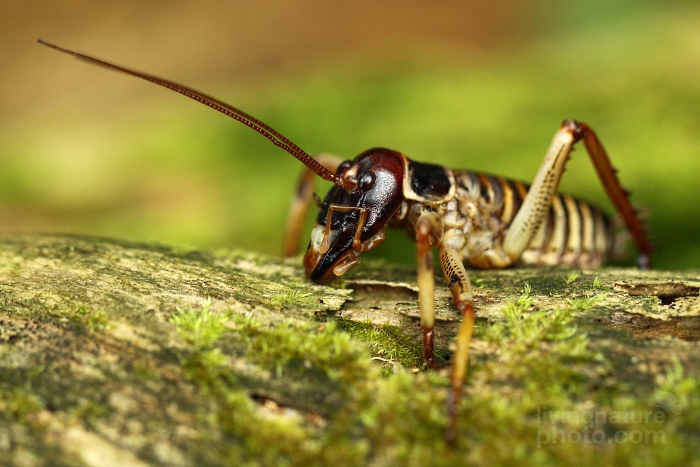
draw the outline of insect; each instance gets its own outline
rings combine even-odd
[[[613,236],[609,221],[599,210],[584,202],[557,193],[559,182],[574,144],[582,140],[608,194],[624,222],[640,254],[638,263],[641,268],[649,268],[652,246],[643,223],[629,201],[629,193],[621,185],[605,151],[594,132],[588,125],[571,120],[564,121],[556,132],[533,183],[529,186],[503,178],[414,161],[399,152],[383,148],[369,149],[352,160],[341,161],[329,156],[312,157],[280,133],[245,112],[192,89],[167,80],[119,66],[39,40],[41,44],[91,63],[134,76],[173,90],[212,108],[250,127],[306,165],[291,211],[284,252],[290,256],[296,252],[304,217],[313,197],[314,174],[335,184],[319,204],[317,218],[303,262],[307,276],[317,283],[328,283],[360,262],[362,253],[375,248],[384,241],[386,227],[406,230],[416,240],[418,295],[425,359],[431,368],[438,368],[434,352],[434,278],[432,248],[438,248],[441,268],[455,307],[464,315],[457,336],[451,371],[451,392],[448,401],[449,424],[446,431],[447,441],[454,441],[461,390],[467,372],[468,351],[475,321],[472,290],[463,261],[477,268],[504,268],[515,264],[596,267],[605,262],[612,248]]]

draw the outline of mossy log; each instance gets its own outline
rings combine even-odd
[[[517,269],[471,272],[478,320],[455,446],[445,444],[447,371],[427,371],[422,359],[414,270],[378,262],[360,265],[335,286],[320,286],[305,280],[299,259],[284,260],[237,251],[205,251],[75,236],[15,236],[0,238],[0,464],[24,466],[61,465],[455,465],[470,464],[613,465],[641,464],[698,465],[700,450],[700,271]],[[452,338],[459,321],[440,282],[436,299],[439,317],[437,346],[440,358],[448,365]]]

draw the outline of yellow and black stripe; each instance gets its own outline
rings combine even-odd
[[[552,203],[546,217],[519,260],[519,264],[534,265],[563,265],[589,267],[595,267],[605,262],[612,250],[614,239],[611,221],[600,209],[568,195],[558,194],[552,198]],[[471,194],[480,194],[479,206],[487,213],[500,219],[504,234],[521,207],[530,187],[529,185],[502,177],[468,171],[461,171],[455,174],[460,186]]]

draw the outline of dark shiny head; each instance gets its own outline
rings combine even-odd
[[[375,148],[364,152],[351,161],[344,162],[338,167],[336,175],[356,183],[356,189],[346,189],[335,185],[327,194],[320,208],[309,246],[304,259],[306,274],[315,282],[326,283],[341,275],[360,260],[360,254],[375,247],[384,240],[384,226],[398,210],[404,200],[403,189],[405,167],[407,159],[398,152],[381,148]]]

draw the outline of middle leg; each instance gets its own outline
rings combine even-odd
[[[449,247],[441,246],[440,251],[440,262],[444,276],[452,295],[454,305],[463,315],[461,324],[458,331],[455,351],[452,358],[451,369],[451,390],[448,402],[449,425],[446,431],[447,441],[453,443],[456,438],[457,417],[459,412],[459,405],[461,400],[462,386],[466,378],[469,349],[475,322],[475,314],[473,304],[473,291],[461,259],[457,251]]]

